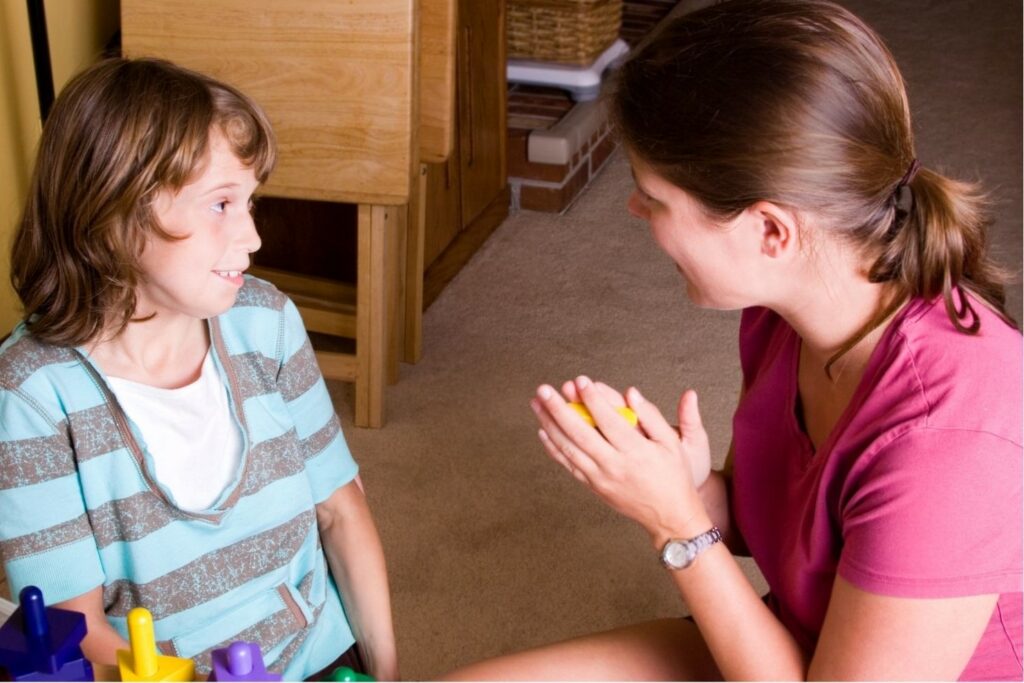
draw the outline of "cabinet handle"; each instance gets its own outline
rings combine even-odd
[[[468,25],[464,27],[463,34],[465,61],[465,86],[467,113],[467,119],[465,123],[469,129],[468,147],[466,159],[469,166],[474,165],[475,153],[475,131],[476,127],[474,119],[474,85],[472,76],[471,59],[472,27]]]

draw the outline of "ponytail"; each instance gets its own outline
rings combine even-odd
[[[899,299],[918,297],[930,300],[942,296],[950,321],[961,333],[976,334],[980,327],[980,320],[966,293],[971,294],[987,304],[1006,322],[1016,328],[1016,324],[1006,310],[1005,284],[1011,278],[986,255],[986,235],[990,219],[986,208],[987,200],[976,185],[950,179],[928,169],[923,169],[904,185],[898,184],[894,197],[893,223],[882,240],[882,252],[868,273],[872,282],[893,282]],[[902,193],[906,205],[903,211],[899,205]]]

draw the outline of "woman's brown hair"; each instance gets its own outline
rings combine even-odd
[[[174,239],[158,224],[151,204],[160,190],[179,191],[200,170],[206,159],[211,129],[216,129],[226,138],[235,154],[264,182],[274,166],[276,153],[273,134],[267,116],[257,104],[227,84],[158,59],[117,59],[102,61],[74,77],[62,91],[45,123],[25,209],[12,246],[11,281],[23,304],[26,323],[31,332],[45,342],[62,346],[77,346],[105,334],[114,335],[123,330],[135,313],[135,290],[141,276],[138,259],[148,238]]]
[[[674,20],[620,69],[611,101],[615,120],[628,148],[665,178],[698,199],[712,218],[729,219],[760,199],[814,212],[871,260],[869,279],[890,284],[893,306],[912,296],[943,297],[951,321],[961,332],[976,333],[980,322],[962,289],[988,303],[1007,323],[1014,324],[1005,309],[1005,273],[986,256],[987,215],[984,197],[976,185],[950,179],[931,169],[918,167],[904,82],[891,54],[875,31],[842,7],[823,0],[728,0]],[[892,307],[870,322],[864,334],[890,315]],[[860,336],[850,340],[833,360],[858,341]]]

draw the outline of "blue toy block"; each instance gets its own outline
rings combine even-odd
[[[249,642],[237,641],[232,643],[226,648],[212,650],[212,671],[208,680],[213,681],[282,681],[282,676],[269,672],[265,667],[258,644]]]
[[[94,681],[92,666],[84,657],[80,645],[87,631],[84,615],[77,612],[45,606],[41,590],[34,586],[27,586],[19,593],[19,606],[0,630],[0,667],[12,681]]]

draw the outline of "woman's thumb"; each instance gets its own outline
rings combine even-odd
[[[681,435],[684,436],[695,431],[703,429],[702,421],[699,410],[697,393],[694,390],[690,389],[683,393],[679,401],[678,412],[679,427]]]

